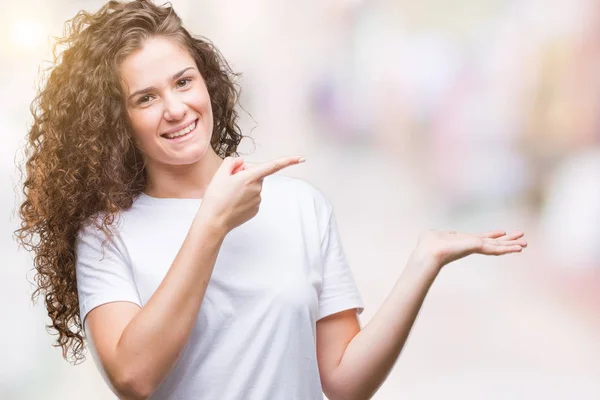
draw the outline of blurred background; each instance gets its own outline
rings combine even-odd
[[[433,228],[476,232],[498,229],[525,231],[530,247],[521,254],[498,257],[473,256],[445,267],[431,289],[400,360],[374,399],[600,399],[600,2],[589,0],[292,0],[212,1],[172,0],[190,32],[210,38],[242,76],[242,130],[255,140],[242,142],[241,153],[254,162],[285,155],[304,154],[307,163],[284,172],[302,178],[321,189],[334,205],[349,262],[367,306],[360,320],[366,325],[384,300],[402,270],[421,230]],[[91,359],[76,367],[65,362],[44,327],[50,321],[41,302],[35,305],[29,299],[33,277],[31,255],[18,248],[11,235],[18,223],[16,215],[19,151],[31,120],[29,106],[35,94],[39,68],[50,56],[51,36],[61,35],[63,23],[81,9],[96,11],[105,1],[87,0],[20,1],[0,3],[5,22],[0,26],[0,121],[3,143],[0,147],[1,225],[0,314],[5,327],[0,330],[0,399],[114,399]]]

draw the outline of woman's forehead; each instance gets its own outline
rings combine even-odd
[[[189,67],[195,67],[194,60],[187,50],[180,44],[171,39],[161,38],[151,38],[146,41],[140,49],[127,56],[122,62],[120,66],[120,75],[125,82],[135,90],[148,86],[152,86],[158,82],[170,80],[173,75],[182,70]]]

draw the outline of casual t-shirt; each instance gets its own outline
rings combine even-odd
[[[301,179],[273,175],[264,179],[259,212],[255,217],[229,232],[223,242],[194,327],[187,344],[175,366],[150,399],[191,400],[292,399],[303,400],[323,398],[316,356],[316,322],[321,318],[348,309],[363,310],[363,303],[345,257],[331,205],[319,191]],[[179,250],[201,204],[201,199],[160,199],[141,194],[129,209],[120,212],[111,230],[114,234],[110,240],[90,223],[83,226],[78,235],[76,273],[82,322],[93,308],[108,302],[127,301],[143,307],[160,284]]]

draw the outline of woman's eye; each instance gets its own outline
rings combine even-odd
[[[191,78],[184,78],[177,81],[177,86],[180,88],[188,86],[188,85],[191,80]]]
[[[149,102],[151,100],[151,96],[149,95],[145,95],[138,99],[138,104],[143,104]]]

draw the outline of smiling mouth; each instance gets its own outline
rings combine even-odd
[[[194,130],[197,124],[198,120],[196,118],[191,124],[184,128],[176,132],[168,134],[161,134],[160,136],[167,139],[171,140],[188,135],[192,130]]]

